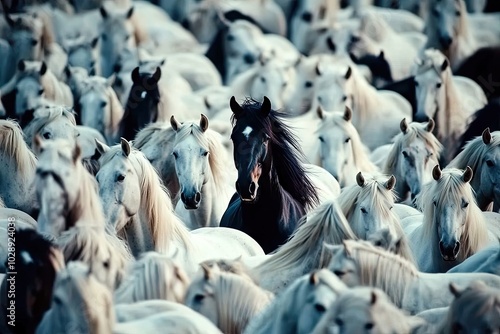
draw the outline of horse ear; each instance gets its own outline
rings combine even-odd
[[[206,264],[205,263],[201,263],[200,266],[201,266],[203,271],[205,281],[210,279],[212,275],[212,271],[210,267]]]
[[[486,143],[486,145],[490,144],[492,137],[490,132],[490,128],[488,126],[482,133],[482,139],[485,145]]]
[[[20,59],[17,65],[17,69],[22,72],[25,71],[26,67],[26,65],[25,60],[21,59],[21,61]]]
[[[316,112],[317,110],[317,114],[319,118],[323,120],[324,118],[325,120],[325,114],[323,108],[320,106],[318,106]]]
[[[435,126],[435,121],[431,118],[430,118],[427,124],[426,128],[427,132],[432,132],[434,130]]]
[[[208,96],[205,96],[204,99],[204,103],[206,108],[209,110],[211,109],[211,105],[208,99]]]
[[[114,82],[115,84],[116,79],[116,75],[114,72],[110,77],[106,79],[106,85],[109,87],[113,86]]]
[[[407,118],[403,118],[401,122],[400,123],[400,128],[403,134],[406,134],[408,129],[408,125],[406,119]]]
[[[106,19],[108,16],[108,14],[106,10],[102,5],[99,9],[100,13],[102,17],[102,18]]]
[[[396,179],[394,175],[391,175],[387,182],[385,184],[386,189],[388,190],[392,190],[394,187],[396,183]]]
[[[456,297],[454,298],[459,298],[463,292],[455,283],[451,282],[449,284],[449,289],[451,293]]]
[[[445,59],[442,64],[441,67],[441,71],[445,71],[448,68],[449,64],[449,63],[448,59]]]
[[[99,37],[95,37],[94,40],[93,38],[90,44],[92,48],[95,48],[96,47],[99,40]]]
[[[134,6],[133,6],[127,11],[126,16],[126,18],[129,19],[131,18],[134,12]]]
[[[121,147],[122,151],[126,157],[128,157],[131,151],[131,147],[130,144],[125,138],[121,137]]]
[[[372,306],[373,305],[375,304],[377,300],[377,296],[375,291],[372,291],[371,294],[371,298],[370,302]]]
[[[158,66],[152,76],[152,80],[153,79],[155,83],[158,83],[161,78],[162,72],[161,73],[161,68],[159,67]]]
[[[352,74],[352,70],[351,66],[349,66],[347,71],[345,75],[345,79],[349,79],[350,78]]]
[[[136,84],[140,82],[140,78],[139,67],[138,67],[134,68],[134,69],[131,74],[131,78],[134,84],[135,82]]]
[[[45,62],[46,61],[42,61],[41,67],[39,73],[42,77],[47,71],[47,66]]]
[[[320,64],[319,61],[316,65],[315,70],[317,75],[320,76],[322,75],[322,73],[320,69]]]
[[[179,124],[175,118],[173,114],[170,119],[170,123],[172,128],[173,128],[173,130],[177,132],[179,128]]]
[[[200,129],[201,127],[202,132],[204,132],[208,129],[209,123],[208,118],[203,114],[201,114],[200,125]]]
[[[402,236],[396,241],[395,246],[395,253],[399,254],[400,252],[400,251],[402,244],[403,236]]]
[[[436,165],[433,169],[432,171],[432,175],[434,179],[434,180],[438,181],[441,177],[442,176],[442,172],[439,166],[440,165]]]
[[[269,114],[271,110],[271,102],[267,96],[264,96],[262,106],[261,104],[260,112],[261,112],[263,116],[267,117]]]
[[[82,152],[81,149],[80,145],[76,144],[74,149],[72,159],[73,157],[73,163],[76,163],[81,157]]]
[[[326,38],[326,43],[329,49],[334,53],[336,52],[336,45],[331,36],[328,36],[327,40]]]
[[[97,139],[95,139],[96,147],[97,151],[101,154],[101,156],[108,152],[110,148],[107,144],[103,143]]]
[[[362,174],[362,172],[360,172],[356,175],[356,179],[358,186],[363,187],[365,183],[365,180]]]
[[[244,112],[243,108],[239,105],[234,96],[232,96],[230,100],[230,108],[235,115],[235,116],[239,116],[240,115]]]
[[[343,117],[345,121],[351,121],[352,117],[352,111],[346,104],[344,113]]]
[[[385,58],[385,54],[383,50],[381,50],[379,55],[378,58],[382,60]]]
[[[344,250],[346,254],[346,255],[350,257],[351,255],[350,247],[349,246],[346,239],[345,238],[342,242],[343,248],[344,246]]]
[[[315,271],[313,272],[312,272],[310,276],[309,281],[311,285],[317,285],[319,281],[319,280],[317,276],[317,272]]]
[[[304,56],[302,55],[301,55],[296,59],[298,60],[294,63],[294,67],[297,67],[301,62]]]
[[[470,166],[467,166],[463,174],[463,179],[465,183],[469,183],[473,177],[473,171]]]

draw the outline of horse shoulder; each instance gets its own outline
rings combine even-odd
[[[399,113],[405,116],[411,117],[412,113],[412,108],[410,103],[402,96],[398,93],[392,91],[384,90],[379,90],[378,93],[388,101],[390,101]],[[400,122],[400,119],[398,119],[398,122]]]
[[[461,96],[467,96],[471,97],[471,101],[467,103],[468,105],[475,106],[474,112],[483,107],[487,104],[487,99],[483,90],[478,84],[471,79],[466,77],[458,76],[453,76],[453,82],[460,97]],[[474,105],[474,101],[477,101]]]

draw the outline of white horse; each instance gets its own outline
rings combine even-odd
[[[333,303],[314,329],[313,334],[321,334],[342,332],[343,333],[361,333],[365,332],[380,333],[410,333],[414,329],[424,323],[423,320],[413,316],[409,316],[391,302],[388,296],[381,290],[376,288],[362,287],[352,288],[341,294],[337,300]]]
[[[336,202],[332,200],[321,205],[309,213],[301,219],[296,230],[289,240],[274,253],[266,256],[261,259],[257,257],[255,258],[242,259],[243,263],[252,268],[249,269],[250,275],[258,282],[260,286],[275,293],[279,293],[296,279],[310,272],[321,268],[320,263],[322,247],[323,243],[335,244],[339,244],[346,239],[357,239]],[[256,260],[262,261],[256,266],[252,263]]]
[[[389,178],[381,174],[364,176],[360,171],[356,177],[357,184],[343,188],[338,200],[342,211],[356,236],[361,239],[366,240],[383,231],[388,231],[391,238],[397,240],[401,239],[400,251],[402,257],[413,263],[413,256],[409,247],[409,243],[406,239],[404,233],[399,217],[393,209],[395,197],[394,188],[396,181],[395,177],[391,175]]]
[[[261,313],[273,299],[273,294],[261,288],[248,278],[231,273],[215,270],[202,264],[203,274],[192,281],[187,291],[184,303],[193,310],[203,315],[209,319],[223,332],[229,334],[235,334],[242,333],[253,318]]]
[[[176,133],[173,145],[172,154],[175,161],[175,169],[180,188],[180,197],[187,215],[186,225],[192,230],[200,227],[219,226],[220,219],[225,211],[233,192],[233,188],[230,183],[228,169],[230,162],[218,133],[208,128],[209,124],[206,116],[202,115],[199,123],[191,122],[178,123],[172,115],[171,120],[171,126]],[[184,209],[177,207],[176,212],[182,212]]]
[[[322,269],[303,276],[297,279],[266,308],[256,317],[249,323],[244,333],[253,334],[278,333],[292,333],[303,334],[310,333],[330,306],[347,288],[336,276],[326,269]]]
[[[474,112],[485,106],[487,102],[484,92],[480,86],[470,79],[453,75],[447,58],[438,50],[431,49],[425,51],[422,59],[418,61],[415,71],[415,93],[417,105],[417,110],[415,116],[415,121],[425,121],[429,118],[433,118],[436,124],[434,131],[438,140],[444,145],[445,149],[443,158],[447,162],[451,160],[453,154],[457,151],[460,137],[466,129]]]
[[[450,61],[452,70],[456,70],[464,60],[481,47],[494,45],[500,43],[500,14],[496,13],[488,13],[468,14],[464,0],[429,0],[429,13],[425,27],[428,39],[426,48],[436,48],[442,51]],[[489,29],[484,29],[485,26],[492,27]]]
[[[483,131],[482,136],[479,136],[467,143],[461,152],[449,163],[447,167],[463,169],[468,165],[473,170],[474,175],[471,181],[471,185],[474,190],[475,197],[479,207],[483,210],[487,210],[493,200],[496,212],[500,207],[500,185],[498,181],[500,178],[500,131],[490,132],[488,128]]]
[[[97,175],[103,204],[106,209],[106,220],[108,225],[113,227],[117,234],[126,240],[135,256],[145,251],[155,250],[161,253],[172,255],[183,265],[189,276],[198,269],[198,263],[208,259],[219,258],[233,258],[240,255],[254,256],[264,254],[263,250],[252,238],[240,231],[228,228],[202,228],[189,232],[173,211],[171,200],[157,173],[142,153],[133,147],[123,138],[120,145],[109,147],[101,143],[99,149],[102,155],[100,159],[101,167]]]
[[[112,87],[115,77],[107,79],[95,76],[91,76],[81,81],[82,87],[78,101],[79,105],[79,115],[81,119],[81,124],[98,130],[105,137],[108,144],[114,144],[118,138],[116,137],[119,129],[119,125],[124,113],[124,110]]]
[[[38,206],[34,184],[35,172],[37,163],[37,159],[25,142],[24,143],[23,133],[18,124],[9,120],[0,120],[0,162],[3,167],[0,172],[0,197],[3,201],[4,205],[9,208],[21,210],[29,214],[34,214]]]
[[[412,202],[420,192],[423,185],[431,181],[430,177],[432,169],[438,162],[442,148],[442,145],[432,133],[434,126],[434,122],[431,118],[428,123],[421,123],[413,122],[409,124],[403,119],[400,125],[401,132],[395,138],[385,162],[383,173],[389,175],[394,175],[398,181],[395,188],[399,202],[407,202],[409,195]]]
[[[433,170],[432,174],[434,181],[425,186],[417,201],[418,206],[422,208],[423,215],[412,216],[402,220],[404,229],[409,240],[420,270],[424,272],[445,272],[455,265],[460,263],[495,239],[494,234],[495,228],[493,224],[486,224],[486,220],[476,203],[470,183],[473,173],[469,166],[464,171],[453,168],[447,168],[442,172],[437,164]]]
[[[495,245],[484,248],[470,257],[460,264],[450,269],[447,273],[472,272],[478,272],[489,273],[497,275],[500,275],[500,248],[498,245]]]
[[[362,142],[358,133],[351,121],[352,117],[352,111],[346,106],[344,113],[336,112],[324,112],[321,107],[318,107],[318,114],[321,120],[320,126],[316,132],[318,136],[320,144],[320,165],[332,174],[338,181],[341,187],[355,184],[355,174],[359,171],[369,173],[373,173],[378,172],[378,167],[372,163],[368,154],[368,150]]]
[[[92,175],[86,171],[81,162],[81,149],[76,143],[62,139],[43,141],[36,135],[35,140],[35,146],[40,153],[37,167],[35,180],[37,196],[40,203],[40,212],[37,220],[38,224],[38,230],[43,233],[47,233],[57,237],[65,230],[79,224],[104,224],[104,218],[103,209],[97,195],[97,185]]]
[[[363,77],[356,67],[336,64],[325,68],[317,67],[318,76],[315,83],[315,89],[314,100],[326,110],[343,110],[347,104],[353,112],[352,122],[358,131],[363,142],[371,149],[390,142],[393,136],[397,134],[399,122],[404,117],[411,118],[411,106],[403,97],[396,93],[382,90],[378,91]]]
[[[448,286],[451,282],[462,285],[478,280],[482,280],[491,287],[500,287],[500,277],[491,274],[479,273],[468,274],[464,273],[452,274],[428,274],[420,272],[414,265],[399,256],[376,247],[364,241],[346,240],[342,246],[328,246],[331,257],[328,269],[332,271],[349,287],[360,286],[369,286],[382,289],[396,306],[412,314],[416,314],[425,310],[448,306],[451,302],[453,297],[448,291]]]

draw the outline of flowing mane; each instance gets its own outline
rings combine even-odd
[[[241,106],[245,112],[240,115],[233,114],[231,117],[232,126],[243,118],[247,124],[253,125],[254,131],[264,131],[269,137],[270,145],[273,156],[273,173],[271,182],[277,187],[285,191],[304,208],[312,207],[319,202],[318,195],[302,164],[305,159],[298,142],[288,127],[283,122],[278,112],[272,109],[267,117],[263,117],[260,112],[261,103],[251,99],[246,99]],[[284,204],[282,208],[288,208]],[[288,214],[284,212],[284,217]]]
[[[149,222],[149,228],[153,238],[156,250],[161,253],[167,252],[173,240],[177,239],[177,241],[184,243],[189,250],[191,244],[188,231],[184,225],[174,212],[173,207],[168,191],[162,182],[157,172],[145,157],[143,153],[133,146],[127,158],[132,164],[139,179],[141,191],[140,213],[145,222]],[[122,149],[119,145],[115,145],[108,150],[101,158],[101,165],[105,165],[111,161],[115,155],[122,155]]]
[[[24,135],[22,130],[17,122],[10,120],[0,120],[0,147],[9,157],[13,158],[19,172],[22,175],[26,178],[34,175],[37,163],[36,157],[25,143],[24,139]]]
[[[485,144],[481,135],[470,141],[466,144],[461,152],[451,161],[447,167],[455,168],[460,169],[465,169],[468,165],[474,171],[475,175],[482,162],[486,154],[500,147],[500,131],[496,131],[491,133],[491,140],[489,144]]]
[[[269,259],[255,268],[256,277],[261,273],[285,271],[294,267],[299,263],[307,259],[313,259],[311,266],[308,270],[318,269],[321,255],[321,248],[315,247],[324,243],[336,245],[347,239],[357,239],[340,209],[338,205],[335,201],[329,201],[321,205],[301,218],[298,223],[299,226],[290,239],[273,253]]]
[[[158,299],[172,301],[179,303],[184,303],[185,293],[189,286],[190,281],[185,272],[170,259],[167,255],[159,254],[155,252],[147,252],[142,254],[138,260],[134,262],[128,271],[126,278],[115,292],[115,303],[120,304],[134,303],[146,300]]]
[[[61,117],[66,117],[70,122],[70,123],[76,127],[76,122],[74,112],[70,108],[59,106],[53,106],[38,113],[24,129],[26,143],[30,146],[33,146],[34,139],[37,133],[39,135],[40,130],[49,124]]]
[[[222,143],[221,136],[215,131],[208,128],[204,133],[197,122],[184,122],[178,129],[175,137],[174,148],[179,143],[186,139],[189,136],[193,136],[203,149],[209,152],[209,164],[214,180],[214,184],[218,193],[222,192],[224,187],[228,182],[227,168],[226,167],[229,162],[226,155],[225,156],[226,151]]]
[[[446,168],[442,173],[441,177],[438,181],[434,181],[425,186],[419,201],[419,205],[424,213],[423,234],[435,251],[439,252],[436,247],[439,243],[437,231],[438,224],[436,212],[441,212],[447,203],[462,203],[462,198],[465,198],[469,203],[466,209],[466,219],[460,239],[460,247],[464,250],[459,252],[459,260],[462,261],[476,252],[488,243],[488,230],[482,213],[477,205],[473,190],[469,183],[464,183],[462,170],[453,168]]]
[[[156,122],[150,124],[139,131],[133,141],[133,146],[140,150],[147,144],[152,140],[153,140],[157,137],[155,135],[165,136],[166,142],[173,142],[175,137],[176,133],[171,127],[170,124],[162,122]]]
[[[344,251],[348,257],[354,261],[358,271],[361,285],[372,286],[380,289],[386,292],[394,304],[401,308],[401,302],[406,292],[406,285],[419,277],[420,273],[414,264],[400,256],[376,247],[365,241],[345,240],[344,243]]]
[[[383,172],[385,174],[390,174],[394,173],[400,155],[403,149],[409,146],[418,139],[423,141],[433,154],[433,158],[438,160],[443,148],[442,144],[439,141],[433,134],[426,129],[427,123],[410,122],[407,127],[406,132],[401,132],[393,138],[394,143],[390,152],[389,153]]]

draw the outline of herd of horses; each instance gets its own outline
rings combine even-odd
[[[115,0],[2,0],[0,23],[0,230],[5,235],[0,242],[1,333],[300,333],[500,333],[500,9],[496,0],[161,0],[149,1]]]

